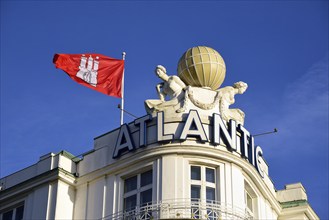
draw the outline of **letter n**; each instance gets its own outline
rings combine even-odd
[[[230,120],[228,124],[228,129],[225,125],[225,124],[220,115],[219,115],[215,113],[213,115],[213,142],[216,146],[220,144],[220,139],[223,140],[224,144],[226,145],[227,149],[236,151],[237,150],[236,141],[236,123],[234,120]]]

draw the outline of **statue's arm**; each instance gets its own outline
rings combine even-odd
[[[158,94],[161,93],[161,89],[163,88],[164,84],[165,83],[160,83],[156,85],[156,89]]]
[[[173,76],[175,81],[182,89],[186,88],[186,84],[177,76]]]
[[[165,101],[165,93],[164,95],[162,91],[161,91],[164,85],[164,83],[160,83],[156,85],[156,89],[159,96],[159,98],[161,101]]]

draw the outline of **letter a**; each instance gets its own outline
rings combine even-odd
[[[190,110],[189,114],[184,126],[183,130],[181,134],[180,139],[183,140],[187,139],[188,136],[199,137],[199,140],[203,142],[209,141],[208,140],[208,139],[204,129],[200,118],[197,111],[195,110]]]
[[[135,149],[135,147],[131,138],[129,127],[128,128],[127,124],[123,124],[120,128],[120,129],[116,143],[115,150],[114,148],[113,158],[117,158],[118,157],[125,151],[131,151]]]

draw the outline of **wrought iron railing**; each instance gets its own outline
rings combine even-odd
[[[145,220],[168,219],[191,219],[214,220],[249,220],[253,219],[253,215],[249,211],[226,204],[223,204],[216,201],[206,201],[186,199],[179,199],[175,200],[167,200],[150,203],[141,206],[129,211],[122,211],[109,216],[104,217],[103,220]]]

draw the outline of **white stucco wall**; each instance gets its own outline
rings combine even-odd
[[[57,184],[57,194],[54,194],[51,196],[56,197],[56,208],[55,219],[72,219],[73,217],[74,205],[76,194],[74,187],[64,182],[59,180]],[[50,216],[49,219],[53,219]]]
[[[50,189],[49,185],[46,185],[39,187],[32,192],[29,196],[29,198],[26,205],[30,211],[31,212],[25,214],[27,215],[23,218],[30,219],[45,219],[47,218],[47,214],[49,205],[48,201],[49,197],[49,189]]]

